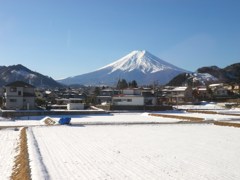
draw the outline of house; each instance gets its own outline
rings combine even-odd
[[[171,91],[175,88],[172,86],[167,86],[163,87],[162,89],[159,89],[156,93],[157,98],[158,96],[158,103],[161,104],[170,104],[171,102]]]
[[[206,86],[199,86],[195,88],[194,87],[192,92],[193,98],[195,102],[202,101],[210,100],[212,97],[212,93],[211,89]]]
[[[192,88],[190,87],[185,86],[175,87],[171,86],[167,86],[163,88],[161,94],[159,98],[159,101],[163,104],[182,104],[187,102],[191,102],[192,100]]]
[[[84,108],[84,106],[83,99],[79,98],[60,98],[56,99],[56,104],[51,106],[53,109],[60,109],[75,110],[83,110]]]
[[[144,104],[144,97],[140,95],[126,95],[123,94],[119,95],[113,96],[112,100],[112,104],[114,105],[129,106],[143,106]]]
[[[97,104],[101,104],[106,103],[108,104],[112,102],[112,96],[119,94],[119,91],[115,89],[111,88],[105,88],[107,89],[103,89],[99,92],[101,93],[96,97],[96,100]]]
[[[213,92],[213,96],[216,97],[221,97],[228,96],[228,89],[224,87],[224,84],[222,83],[218,84],[210,84],[209,87],[212,91]]]
[[[201,86],[197,88],[198,94],[199,92],[199,97],[202,99],[207,99],[211,98],[211,94],[210,94],[208,89],[206,88],[208,87],[202,86]]]
[[[16,81],[5,85],[4,89],[5,91],[5,92],[3,96],[3,108],[6,109],[12,110],[21,109],[27,110],[31,109],[35,109],[35,90],[34,92],[35,87],[30,84],[27,83],[22,81]]]
[[[228,96],[228,90],[223,87],[216,87],[213,92],[213,94],[215,97],[224,96]]]
[[[152,105],[156,105],[156,98],[154,95],[154,94],[151,89],[141,88],[126,88],[128,89],[123,89],[122,94],[117,95],[113,96],[112,100],[112,104],[114,105],[129,106],[141,106],[148,105],[148,106]]]
[[[223,86],[225,87],[223,88],[228,89],[229,92],[235,94],[236,95],[240,94],[240,84],[227,84]]]
[[[172,91],[172,102],[177,104],[181,104],[183,103],[192,101],[192,89],[193,88],[184,86],[182,87],[175,87]]]
[[[141,95],[141,91],[142,92],[140,88],[127,88],[122,90],[122,94],[129,95]]]
[[[150,88],[142,88],[141,90],[141,94],[144,98],[144,105],[151,106],[157,105],[157,99],[155,95],[154,90],[153,90]]]

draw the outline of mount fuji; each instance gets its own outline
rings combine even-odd
[[[154,83],[165,84],[169,82],[173,78],[179,74],[186,72],[190,72],[183,69],[177,67],[169,63],[164,61],[148,52],[144,50],[142,51],[134,51],[116,61],[97,70],[92,72],[60,80],[58,82],[68,85],[74,84],[91,85],[116,85],[119,79],[124,79],[129,82],[135,80],[140,85],[149,85]]]

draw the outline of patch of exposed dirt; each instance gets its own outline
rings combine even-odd
[[[29,161],[29,157],[27,144],[27,140],[26,127],[24,128],[22,128],[20,134],[20,138],[19,143],[17,149],[18,153],[16,157],[15,158],[13,169],[11,177],[11,180],[29,180],[31,179]]]
[[[203,121],[205,119],[203,118],[194,117],[182,116],[175,115],[161,114],[148,114],[151,116],[156,116],[160,117],[171,118],[185,120],[197,122],[199,121]]]
[[[224,122],[220,121],[216,121],[215,120],[214,125],[225,126],[230,126],[240,128],[240,123]]]

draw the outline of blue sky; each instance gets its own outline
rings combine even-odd
[[[78,75],[89,72],[111,63],[134,50],[146,50],[164,60],[186,70],[195,71],[198,67],[216,65],[222,68],[234,63],[240,62],[240,0],[0,0],[0,65],[5,65],[22,64],[30,69],[51,77],[55,79]]]

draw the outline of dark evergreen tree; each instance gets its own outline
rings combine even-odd
[[[97,96],[100,94],[100,88],[99,87],[95,87],[94,91],[94,95]]]
[[[118,81],[117,88],[120,89],[124,89],[128,87],[128,84],[126,80],[124,79],[122,79]]]
[[[131,82],[129,82],[129,87],[133,88],[137,88],[138,86],[136,81],[134,80]]]

